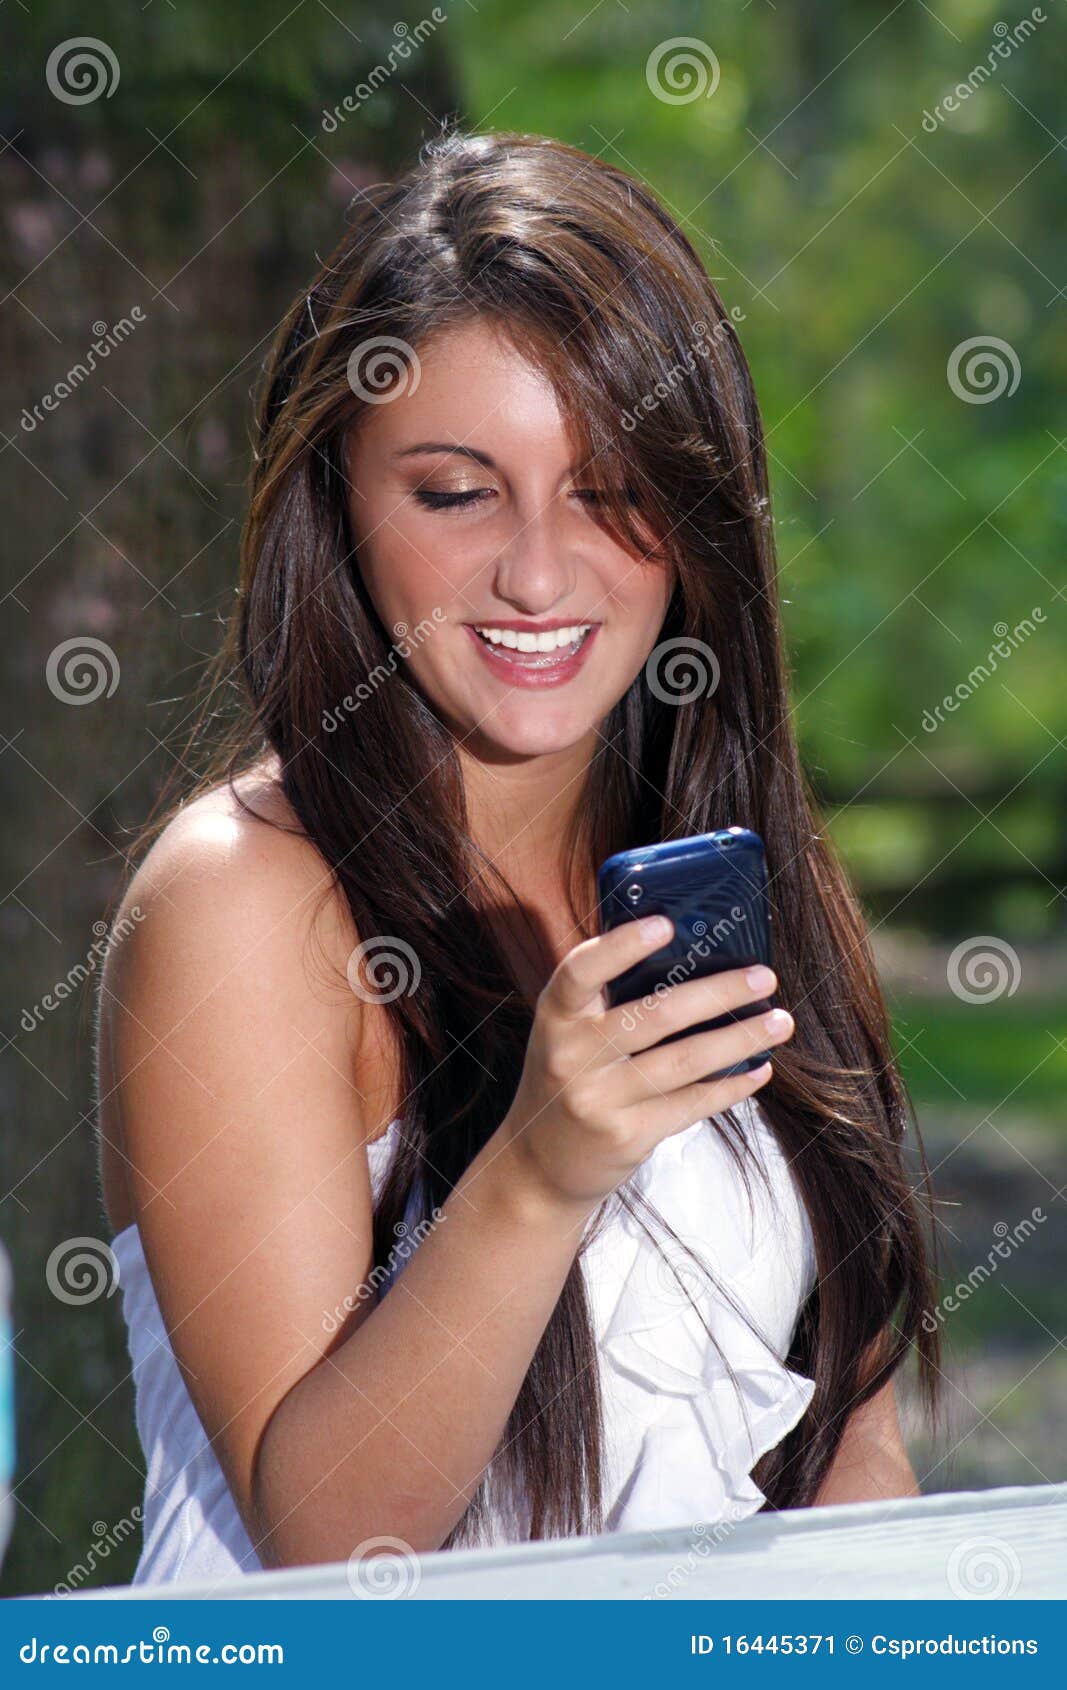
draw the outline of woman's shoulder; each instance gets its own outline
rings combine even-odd
[[[276,759],[262,759],[230,780],[220,781],[182,802],[160,831],[133,874],[123,894],[119,914],[137,923],[137,910],[181,904],[187,914],[197,906],[225,921],[252,903],[259,907],[263,901],[305,899],[317,890],[326,902],[341,903],[329,865],[299,822],[278,778]]]
[[[262,759],[229,781],[218,782],[182,803],[160,831],[127,884],[111,926],[108,965],[112,975],[136,969],[146,979],[157,971],[228,960],[234,965],[254,955],[266,973],[275,961],[296,990],[307,971],[293,968],[295,941],[306,954],[312,940],[316,977],[333,982],[340,998],[350,1009],[354,996],[345,989],[345,965],[357,941],[350,910],[324,857],[300,825],[279,781],[275,759]]]
[[[219,782],[184,803],[164,826],[129,881],[112,924],[98,1005],[98,1048],[105,1052],[123,1007],[165,1026],[181,1021],[191,1003],[210,996],[228,1023],[236,1000],[254,993],[280,1025],[305,1026],[313,1038],[329,1045],[362,1094],[372,1123],[393,1119],[401,1087],[399,1046],[386,1007],[352,987],[350,968],[361,938],[347,899],[324,856],[301,825],[282,787],[277,757],[261,758],[229,783]]]

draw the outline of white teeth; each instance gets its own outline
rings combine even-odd
[[[550,652],[576,643],[590,631],[592,624],[586,624],[546,631],[541,633],[521,632],[476,626],[476,630],[482,638],[493,644],[522,652]]]

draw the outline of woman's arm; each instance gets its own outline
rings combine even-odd
[[[166,1325],[185,1381],[253,1541],[266,1566],[344,1560],[365,1540],[387,1533],[423,1552],[441,1546],[495,1451],[531,1358],[559,1296],[591,1207],[543,1195],[496,1137],[473,1161],[381,1306],[357,1296],[371,1268],[372,1204],[365,1140],[385,1123],[366,1116],[352,1073],[360,1001],[346,987],[344,969],[356,939],[338,899],[313,923],[327,880],[321,860],[307,843],[220,808],[193,802],[156,843],[126,896],[143,911],[136,928],[109,952],[100,1017],[112,1094],[101,1107],[119,1115],[131,1200]]]
[[[594,1210],[664,1137],[749,1095],[766,1080],[771,1066],[709,1083],[707,1072],[791,1036],[792,1022],[770,1029],[752,1018],[657,1049],[657,1034],[684,1030],[767,989],[740,971],[676,984],[630,1027],[625,1010],[585,1014],[604,984],[663,942],[664,934],[632,922],[575,947],[542,994],[517,1096],[380,1306],[368,1294],[374,1225],[366,1141],[386,1124],[359,1089],[380,1095],[364,1006],[345,978],[356,940],[348,908],[309,841],[246,816],[223,791],[192,802],[167,828],[134,878],[124,903],[141,910],[132,932],[107,953],[100,1017],[101,1131],[125,1153],[129,1199],[178,1366],[250,1535],[268,1565],[345,1559],[369,1538],[399,1537],[417,1551],[438,1548],[460,1518],[494,1453]]]
[[[900,1427],[894,1380],[890,1380],[849,1417],[837,1451],[815,1499],[815,1506],[922,1495],[904,1445]]]

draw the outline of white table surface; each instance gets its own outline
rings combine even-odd
[[[1052,1599],[1067,1596],[1067,1484],[1053,1484],[760,1514],[731,1528],[691,1528],[545,1541],[498,1549],[444,1551],[425,1555],[397,1574],[407,1576],[406,1599],[675,1599],[947,1599],[990,1596]],[[342,1562],[252,1573],[211,1585],[183,1581],[160,1585],[114,1586],[82,1591],[65,1599],[354,1599],[348,1566]],[[381,1598],[367,1597],[364,1579],[360,1598],[396,1600],[383,1569]]]

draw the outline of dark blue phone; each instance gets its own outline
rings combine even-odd
[[[750,829],[737,826],[622,852],[605,859],[598,872],[598,897],[601,932],[605,932],[622,922],[665,913],[675,925],[671,941],[607,984],[607,996],[610,1007],[661,994],[663,987],[759,962],[773,967],[766,861],[762,839]],[[659,1044],[717,1028],[772,1008],[770,997],[669,1034]],[[743,1073],[760,1066],[771,1053],[766,1050],[710,1075],[709,1079]]]

